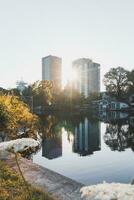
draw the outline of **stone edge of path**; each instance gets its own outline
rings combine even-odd
[[[81,200],[85,198],[81,198],[80,189],[80,188],[84,186],[84,185],[73,180],[46,168],[32,162],[32,160],[28,160],[24,158],[20,157],[18,160],[22,171],[24,176],[28,183],[32,184],[31,185],[41,189],[50,193],[51,195],[59,200]],[[14,157],[15,156],[11,155],[6,159],[5,158],[5,162],[14,169],[17,170],[17,168]]]

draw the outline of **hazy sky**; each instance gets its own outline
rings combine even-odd
[[[10,87],[14,86],[16,81],[22,77],[27,82],[32,82],[41,79],[41,57],[45,56],[49,54],[55,55],[63,58],[64,73],[69,77],[69,69],[73,60],[80,57],[88,57],[101,64],[101,72],[102,76],[106,72],[112,67],[122,66],[128,69],[134,69],[134,63],[134,0],[0,0],[0,87]]]

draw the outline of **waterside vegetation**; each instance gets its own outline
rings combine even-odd
[[[0,95],[0,130],[6,132],[10,138],[16,138],[19,132],[22,128],[28,131],[29,135],[33,135],[33,134],[38,125],[38,117],[30,112],[29,108],[28,107],[24,102],[20,101],[19,97],[18,97],[11,95]]]
[[[25,185],[20,175],[15,171],[8,166],[5,162],[6,161],[0,161],[0,199],[3,200],[39,200],[54,200],[53,198],[48,195],[48,194],[43,192],[39,189],[33,187],[29,185],[30,193],[31,193],[31,197],[29,199],[29,195],[25,190]]]

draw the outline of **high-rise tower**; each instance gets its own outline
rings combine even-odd
[[[61,76],[62,72],[61,71],[62,59],[58,57],[50,55],[46,57],[43,57],[42,60],[42,80],[47,80],[52,81],[53,84],[57,87],[61,88]]]
[[[87,96],[91,93],[97,92],[96,93],[100,92],[100,64],[92,62],[92,60],[87,58],[81,58],[76,60],[75,60],[72,65],[73,72],[75,73],[76,77],[76,79],[74,81],[74,88],[79,91],[79,93],[84,95],[85,97],[89,97]]]

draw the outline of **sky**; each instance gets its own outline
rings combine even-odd
[[[23,79],[26,82],[31,83],[37,80],[41,80],[41,58],[50,54],[57,56],[62,57],[63,72],[64,78],[68,78],[70,75],[70,70],[73,60],[83,57],[87,57],[101,64],[101,81],[105,73],[112,67],[121,66],[129,70],[134,69],[134,59],[133,55],[134,49],[134,0],[0,0],[0,87],[10,88],[15,86],[17,80]],[[103,84],[101,84],[101,90],[105,90]]]

